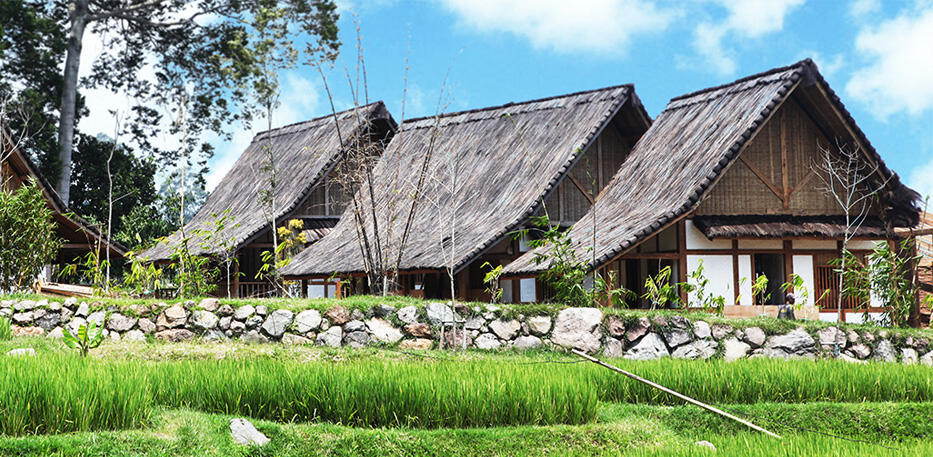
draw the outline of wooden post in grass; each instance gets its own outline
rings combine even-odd
[[[674,396],[680,399],[727,418],[738,422],[755,430],[781,440],[781,436],[758,426],[750,422],[735,416],[712,406],[699,401],[644,378],[604,362],[589,355],[573,348],[572,353],[583,358],[599,365],[657,389]]]

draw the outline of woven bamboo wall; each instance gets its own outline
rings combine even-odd
[[[596,141],[587,150],[570,172],[570,175],[587,189],[591,197],[596,198],[601,190],[610,181],[629,153],[630,149],[618,132],[611,126],[602,132]],[[553,223],[560,223],[564,225],[572,225],[587,213],[591,205],[589,200],[570,179],[565,179],[546,201],[548,213]]]
[[[739,160],[729,169],[698,209],[697,214],[712,215],[784,214],[799,215],[839,215],[843,213],[831,196],[821,189],[822,184],[813,167],[821,155],[820,147],[829,148],[833,143],[819,128],[795,100],[791,98],[779,109],[742,153]],[[786,183],[783,175],[782,156],[782,123],[786,150],[787,170]],[[755,173],[754,168],[769,181],[776,193]],[[787,205],[779,195],[788,192],[789,196]]]

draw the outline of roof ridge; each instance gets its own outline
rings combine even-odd
[[[634,90],[634,83],[621,84],[563,94],[534,99],[518,102],[509,102],[504,104],[465,110],[441,114],[439,117],[444,118],[473,113],[496,110],[499,109],[536,103],[562,98],[571,97],[586,94],[622,88],[627,88],[629,93]],[[430,115],[420,117],[402,120],[400,124],[421,121],[434,118],[437,115]]]
[[[809,57],[790,65],[775,68],[751,75],[740,78],[731,82],[698,90],[672,98],[670,102],[677,101],[718,90],[752,80],[797,68],[801,69],[807,66],[813,65],[813,61]]]
[[[270,135],[275,136],[280,131],[305,124],[309,124],[336,116],[340,116],[358,109],[367,109],[375,106],[379,104],[385,104],[381,99],[368,104],[357,106],[341,111],[316,117],[311,119],[292,123],[271,129],[258,132],[254,137],[252,141],[255,141],[261,137]]]

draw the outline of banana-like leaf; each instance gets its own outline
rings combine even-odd
[[[93,327],[96,323],[93,321],[91,321],[86,323],[79,326],[78,331],[77,339],[80,341],[87,341],[88,337],[89,330],[89,326]]]
[[[78,341],[76,337],[68,330],[67,326],[63,326],[63,340],[66,345],[70,348],[74,349],[78,348]]]

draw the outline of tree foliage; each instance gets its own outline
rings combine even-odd
[[[32,282],[39,274],[43,266],[51,262],[55,257],[61,244],[61,240],[56,233],[51,209],[47,206],[45,198],[39,188],[33,181],[13,191],[0,188],[0,290],[8,292],[23,291],[31,288]]]

